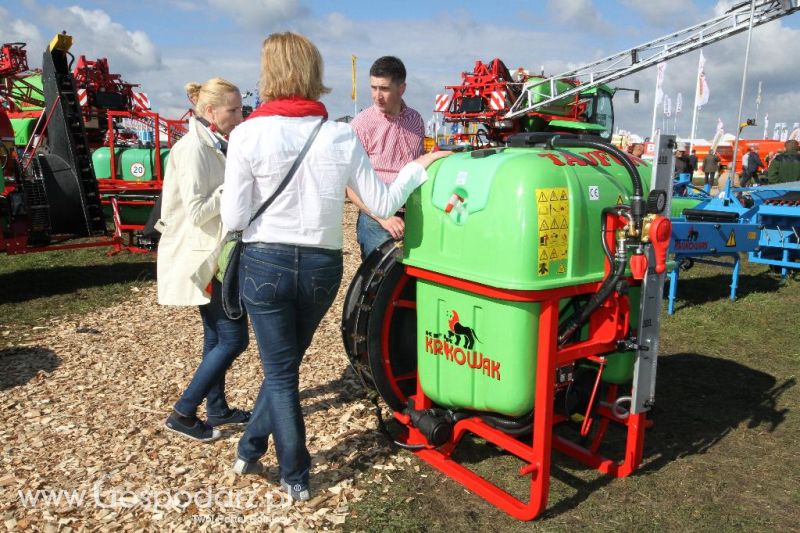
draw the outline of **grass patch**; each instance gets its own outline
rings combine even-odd
[[[54,317],[84,313],[96,308],[110,306],[123,301],[131,294],[131,289],[143,286],[155,280],[155,255],[123,252],[109,257],[109,247],[102,247],[4,256],[0,261],[0,284],[3,288],[3,297],[0,303],[0,327],[12,331],[25,326],[34,326]]]
[[[365,499],[353,505],[353,514],[345,526],[350,530],[413,531],[443,530],[530,531],[621,530],[626,531],[797,530],[796,510],[800,504],[800,459],[795,451],[800,438],[800,388],[797,383],[800,361],[797,311],[800,307],[800,282],[790,278],[785,284],[764,265],[744,263],[736,302],[729,301],[730,270],[700,264],[681,275],[675,316],[663,316],[654,425],[646,434],[643,466],[627,479],[612,479],[554,452],[549,503],[544,515],[532,523],[517,522],[407,452],[394,452],[412,457],[411,465],[392,473],[393,483],[375,483]],[[527,481],[518,475],[519,460],[481,442],[471,441],[459,447],[458,457],[466,465],[516,495],[527,494]],[[622,451],[622,434],[609,435],[608,456],[615,457]]]

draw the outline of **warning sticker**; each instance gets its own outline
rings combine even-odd
[[[731,230],[725,246],[728,247],[736,247],[736,241],[735,234],[734,230]]]
[[[569,197],[567,188],[563,187],[538,189],[535,194],[537,202],[539,248],[537,276],[547,276],[551,273],[565,274],[567,269],[569,236]]]

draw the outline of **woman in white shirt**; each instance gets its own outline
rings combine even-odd
[[[224,234],[220,214],[220,198],[225,169],[226,136],[242,121],[241,94],[236,86],[221,78],[213,78],[200,85],[192,82],[186,86],[188,96],[195,105],[195,118],[190,119],[188,133],[175,144],[170,153],[163,188],[157,268],[158,302],[163,305],[198,305],[204,332],[203,357],[191,381],[165,422],[166,428],[196,440],[210,441],[220,437],[220,431],[214,427],[226,424],[245,424],[249,419],[249,412],[238,409],[230,409],[225,398],[225,373],[236,357],[245,350],[248,343],[248,319],[229,320],[222,309],[220,283],[213,278]],[[204,422],[197,417],[196,411],[205,398],[207,418]]]
[[[305,441],[305,428],[299,401],[299,366],[316,329],[335,298],[342,278],[342,218],[346,187],[352,188],[374,214],[384,218],[395,212],[427,177],[425,168],[446,152],[429,153],[408,164],[388,187],[376,175],[354,131],[345,123],[325,122],[288,185],[261,216],[248,225],[251,216],[276,189],[314,130],[328,114],[319,97],[330,90],[322,84],[323,63],[317,47],[303,36],[292,33],[271,34],[262,46],[260,92],[263,103],[231,136],[221,209],[224,224],[232,229],[242,231],[245,245],[240,268],[241,295],[255,332],[265,376],[249,423],[239,442],[234,471],[241,474],[261,474],[265,468],[259,461],[267,449],[268,436],[273,435],[280,471],[281,484],[294,499],[308,500],[310,458]]]

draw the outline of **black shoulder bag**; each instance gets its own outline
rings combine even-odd
[[[239,264],[243,248],[242,235],[244,230],[229,232],[224,241],[222,251],[218,260],[218,267],[217,278],[222,284],[221,296],[223,309],[227,317],[232,320],[236,320],[244,316],[244,309],[241,299],[239,280]],[[263,213],[284,190],[295,173],[326,119],[324,117],[312,132],[295,161],[279,185],[270,197],[265,201],[248,222],[248,226]]]

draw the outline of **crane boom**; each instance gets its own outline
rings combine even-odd
[[[509,119],[521,116],[554,103],[631,74],[742,32],[748,28],[750,20],[750,1],[735,5],[727,12],[714,18],[668,35],[555,76],[536,81],[527,85],[513,104],[504,118]],[[798,0],[756,0],[753,15],[753,26],[758,26],[797,12],[800,8]],[[571,88],[558,93],[559,81],[571,81]],[[531,96],[538,96],[537,101],[533,104]],[[537,91],[540,86],[543,90]]]

